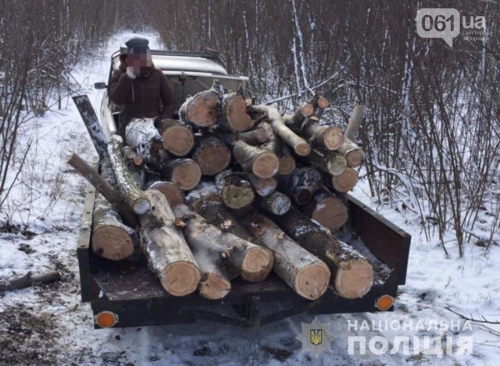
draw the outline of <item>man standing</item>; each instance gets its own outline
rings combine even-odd
[[[118,134],[125,140],[125,135],[126,127],[132,118],[172,118],[175,110],[175,98],[165,76],[161,70],[155,68],[152,62],[147,39],[135,37],[126,42],[127,49],[127,53],[120,56],[120,65],[118,69],[113,72],[110,84],[110,97],[111,101],[122,108],[119,123]],[[161,110],[161,102],[164,106]]]

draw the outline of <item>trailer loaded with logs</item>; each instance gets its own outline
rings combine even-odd
[[[181,323],[204,319],[242,326],[259,326],[305,311],[311,314],[391,310],[398,285],[405,283],[410,236],[347,194],[358,182],[358,170],[364,159],[363,150],[356,143],[356,135],[363,119],[363,105],[355,106],[345,130],[320,120],[331,103],[324,94],[318,93],[290,114],[283,114],[271,106],[254,104],[243,89],[229,90],[214,80],[212,87],[189,96],[179,108],[178,119],[133,119],[127,126],[124,140],[116,134],[105,134],[87,96],[73,97],[99,156],[99,163],[86,162],[74,153],[67,162],[89,181],[78,250],[83,300],[92,303],[96,328]]]

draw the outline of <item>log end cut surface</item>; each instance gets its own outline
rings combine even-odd
[[[314,210],[311,215],[312,219],[316,221],[326,228],[333,231],[337,230],[345,224],[348,218],[348,213],[347,208],[338,198],[328,197],[323,200],[317,204]]]
[[[291,156],[285,156],[280,158],[279,163],[279,173],[282,175],[287,175],[292,173],[296,168],[296,164],[295,159]]]
[[[332,176],[332,184],[335,189],[339,192],[347,192],[351,190],[357,184],[358,180],[358,175],[354,169],[350,168],[346,168],[343,173],[337,176]]]
[[[186,159],[178,164],[173,171],[172,176],[172,182],[179,188],[183,190],[191,190],[195,188],[198,184],[201,178],[201,170],[198,164],[190,159]]]
[[[220,146],[214,145],[205,148],[202,153],[197,154],[193,157],[195,161],[199,164],[202,174],[208,176],[213,176],[219,173],[228,167],[231,159],[231,153],[229,149],[224,146]]]
[[[310,154],[311,150],[311,148],[309,144],[305,143],[300,143],[296,145],[294,149],[295,153],[300,156],[306,156]]]
[[[220,114],[219,95],[215,92],[207,92],[196,96],[188,103],[187,110],[188,120],[192,123],[200,127],[209,127],[216,124],[219,120]]]
[[[365,260],[352,260],[341,263],[340,267],[337,273],[335,281],[335,288],[339,295],[348,299],[354,299],[363,297],[371,288],[373,283],[374,274],[372,265]]]
[[[171,182],[155,182],[148,188],[155,189],[159,191],[164,195],[167,200],[168,204],[173,208],[179,204],[185,203],[185,198],[182,192]]]
[[[247,251],[245,258],[242,265],[242,270],[241,277],[247,281],[252,282],[260,282],[266,279],[268,275],[272,268],[273,262],[273,257],[272,253],[268,250],[262,247],[253,247]]]
[[[298,294],[308,299],[313,300],[317,299],[325,293],[328,287],[330,281],[331,273],[329,269],[325,263],[321,261],[317,261],[310,264],[299,272],[295,281],[295,287]]]
[[[232,131],[237,132],[242,132],[250,129],[253,125],[252,121],[246,110],[246,104],[244,98],[239,96],[233,98],[228,102],[227,109],[227,121]]]
[[[134,245],[129,235],[121,229],[111,226],[103,226],[93,232],[92,237],[92,246],[94,253],[104,258],[115,261],[123,260],[131,256],[134,250]]]
[[[330,126],[329,128],[325,130],[323,137],[323,141],[326,148],[330,150],[336,150],[341,147],[344,141],[344,136],[342,132],[339,127],[335,126]]]
[[[231,288],[230,282],[225,278],[219,274],[210,272],[205,274],[202,280],[199,285],[199,291],[202,296],[208,299],[220,299],[226,296],[229,292]]]
[[[174,155],[180,157],[186,156],[194,146],[194,138],[192,132],[185,126],[179,125],[175,125],[164,130],[162,135],[163,141],[163,147],[168,151]]]
[[[275,154],[268,152],[264,152],[257,157],[253,163],[252,167],[253,173],[257,176],[261,178],[270,178],[275,175],[279,168],[279,160]]]
[[[345,154],[345,157],[347,161],[347,163],[350,167],[355,168],[361,166],[364,160],[364,152],[360,149],[353,149]]]
[[[193,293],[196,289],[200,280],[200,274],[198,269],[194,264],[189,262],[180,261],[172,263],[168,266],[160,277],[162,285],[168,293],[174,296],[184,296]]]

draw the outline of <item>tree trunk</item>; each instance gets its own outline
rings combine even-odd
[[[205,264],[209,264],[218,269],[229,285],[229,280],[239,275],[254,282],[257,280],[262,280],[266,278],[271,269],[273,260],[272,253],[260,246],[254,244],[229,232],[224,232],[184,205],[178,205],[175,210],[176,217],[183,222],[185,235],[186,239],[193,250],[194,255],[203,259],[198,261],[202,272]],[[216,291],[212,285],[206,287],[204,295],[225,296],[226,285]],[[219,297],[208,297],[211,298],[221,298]],[[214,272],[213,267],[210,272]]]
[[[179,111],[179,116],[182,123],[189,123],[200,128],[213,126],[218,123],[221,117],[221,107],[219,99],[219,93],[213,89],[203,91],[198,93],[192,97],[188,98],[182,105]]]
[[[364,117],[364,106],[362,105],[356,105],[349,121],[344,134],[349,140],[354,141]]]
[[[197,139],[195,148],[192,156],[193,160],[197,162],[200,167],[202,175],[213,176],[227,168],[231,160],[231,152],[229,148],[217,138],[214,136],[204,136]]]
[[[246,131],[252,128],[253,124],[252,120],[248,114],[246,110],[247,107],[243,96],[237,93],[225,94],[222,100],[222,105],[223,117],[222,125],[226,128],[234,132],[241,132]]]
[[[273,193],[274,192],[276,188],[278,183],[276,179],[275,178],[271,178],[263,179],[255,176],[251,174],[248,175],[248,180],[249,180],[258,196],[262,197],[266,197]]]
[[[158,130],[155,126],[155,120],[151,118],[146,118],[142,119],[134,119],[129,123],[127,124],[125,136],[126,136],[126,145],[127,145],[135,149],[141,159],[147,164],[162,165],[169,157],[167,152],[163,147],[163,140]]]
[[[143,196],[143,193],[134,181],[126,165],[122,156],[123,141],[121,137],[117,135],[113,135],[109,143],[108,147],[111,165],[115,176],[118,188],[121,194],[122,199],[129,205],[130,205],[137,214],[145,214],[151,208],[151,204],[146,197]]]
[[[181,157],[187,156],[194,146],[195,141],[193,133],[190,127],[177,120],[171,119],[164,119],[162,120],[157,120],[155,124],[157,128],[161,131],[161,136],[163,140],[163,147],[174,156]]]
[[[258,147],[251,146],[242,141],[235,142],[233,149],[233,155],[247,173],[256,175],[260,178],[270,178],[278,172],[279,166],[279,161],[276,155],[270,152]]]
[[[135,234],[135,230],[123,224],[122,219],[112,206],[102,195],[96,194],[95,204],[93,214],[93,223],[91,245],[95,254],[104,258],[116,261],[122,260],[131,256],[134,252]]]
[[[165,291],[174,296],[184,296],[193,293],[196,289],[200,280],[200,273],[197,263],[186,242],[181,230],[174,224],[175,220],[175,216],[164,195],[160,192],[156,190],[149,190],[144,192],[145,197],[152,203],[152,210],[147,214],[141,216],[141,246],[146,257],[150,268],[158,277]]]
[[[216,176],[215,181],[216,186],[224,204],[228,207],[234,209],[241,209],[249,206],[253,203],[255,196],[251,183],[246,180],[243,174],[239,174],[227,170]]]
[[[187,191],[194,189],[200,181],[201,177],[201,170],[198,164],[194,161],[190,159],[183,158],[180,158],[169,161],[162,170],[162,177],[167,180],[175,184],[179,189]]]
[[[335,231],[341,228],[348,220],[348,212],[347,207],[342,200],[338,198],[324,188],[314,193],[311,201],[302,207],[302,211],[305,215],[314,220],[329,230]]]
[[[103,195],[108,201],[114,205],[126,225],[135,228],[139,226],[139,221],[133,209],[128,203],[124,201],[118,191],[113,187],[94,169],[81,158],[77,154],[73,153],[68,162],[76,170],[95,187],[97,191]]]
[[[168,203],[172,208],[179,204],[185,203],[185,198],[182,192],[174,183],[166,181],[156,181],[146,184],[147,189],[154,189],[160,191],[166,198]]]
[[[287,213],[276,218],[279,222],[282,229],[302,247],[325,262],[331,271],[332,275],[332,282],[337,293],[342,297],[349,299],[361,298],[370,290],[373,284],[374,274],[372,265],[363,256],[346,244],[336,239],[328,232],[312,222],[312,221],[293,207]]]
[[[354,169],[347,167],[342,174],[336,176],[332,176],[331,182],[332,186],[336,191],[344,193],[349,191],[354,188],[358,181],[358,175]]]
[[[283,232],[276,224],[266,217],[257,213],[255,213],[243,220],[242,224],[250,234],[254,236],[254,241],[259,244],[265,246],[274,252],[274,264],[273,268],[276,274],[298,294],[306,299],[315,300],[325,293],[329,284],[331,275],[330,271],[325,263],[301,247]]]
[[[310,201],[314,192],[322,187],[322,174],[317,169],[310,167],[303,167],[295,170],[292,174],[280,177],[279,182],[279,190],[289,196],[294,203],[300,206],[304,205]]]
[[[289,197],[282,193],[275,190],[272,194],[266,197],[259,199],[259,206],[265,211],[273,214],[279,216],[285,214],[289,210],[291,206],[291,202]]]
[[[364,153],[362,149],[356,144],[349,139],[350,138],[345,137],[344,143],[342,145],[337,151],[341,154],[346,158],[347,165],[352,168],[355,168],[361,166],[364,160]]]
[[[306,157],[300,158],[300,161],[319,168],[323,171],[330,174],[335,176],[343,173],[346,168],[347,162],[344,156],[336,152],[326,150],[312,149],[311,153]]]
[[[267,106],[260,105],[256,105],[250,107],[253,111],[266,113],[274,130],[283,140],[285,142],[294,149],[295,153],[300,156],[307,156],[310,152],[310,145],[302,138],[295,133],[288,127],[285,124],[280,114],[275,108]]]

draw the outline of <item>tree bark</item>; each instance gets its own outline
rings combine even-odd
[[[101,257],[115,261],[123,260],[131,256],[134,252],[135,236],[135,230],[123,224],[122,219],[109,202],[101,195],[98,194],[96,196],[93,214],[93,225],[91,243],[92,248],[94,253]]]
[[[193,251],[194,255],[203,258],[203,260],[197,260],[203,270],[205,264],[211,264],[214,268],[209,272],[214,272],[216,267],[227,281],[239,275],[246,279],[254,280],[262,280],[266,278],[272,266],[273,258],[272,253],[265,249],[233,234],[229,232],[224,232],[184,205],[180,205],[176,207],[175,212],[177,219],[182,221],[184,226],[183,230],[186,238]],[[214,293],[214,286],[206,286],[209,294],[217,296],[212,298],[219,298],[225,296],[225,286]],[[204,295],[207,295],[206,290]]]
[[[175,216],[164,195],[160,192],[156,190],[149,190],[144,192],[145,197],[152,203],[152,210],[147,214],[141,216],[141,246],[146,257],[150,268],[159,278],[162,286],[168,293],[174,296],[184,296],[192,293],[196,290],[201,278],[199,269],[195,259],[188,246],[181,230],[175,224]]]
[[[161,132],[161,136],[163,140],[163,148],[173,155],[179,157],[183,157],[189,154],[194,146],[195,142],[194,136],[192,130],[188,125],[184,124],[177,120],[171,119],[164,119],[155,121],[155,125]]]
[[[310,145],[304,139],[293,132],[290,128],[286,126],[284,121],[279,112],[275,108],[267,106],[259,105],[255,105],[250,107],[253,111],[266,113],[274,130],[283,140],[285,142],[294,149],[295,153],[300,156],[307,156],[310,152]]]
[[[221,117],[221,106],[219,98],[219,93],[213,89],[200,92],[189,98],[183,103],[179,111],[180,122],[188,123],[200,128],[209,127],[218,123]]]
[[[89,165],[80,157],[76,154],[74,152],[67,162],[95,187],[97,191],[103,195],[117,210],[126,225],[133,228],[137,228],[139,225],[139,221],[133,209],[128,203],[124,201],[118,191],[107,182],[98,172]]]
[[[302,211],[305,215],[314,220],[329,230],[335,231],[341,228],[348,220],[348,212],[347,207],[343,201],[324,188],[314,193],[311,201],[302,207]]]
[[[282,215],[288,211],[291,206],[291,202],[289,197],[282,193],[275,190],[271,195],[262,198],[258,200],[259,202],[259,206],[265,211],[273,214],[278,216]]]
[[[247,173],[256,175],[260,178],[270,178],[278,172],[279,166],[279,161],[276,155],[259,147],[251,146],[242,141],[237,141],[233,147],[233,155]]]
[[[207,184],[201,183],[197,189],[193,190],[187,195],[186,200],[186,204],[197,212],[199,212],[201,208],[206,202],[210,202],[214,201],[219,203],[224,204],[223,200],[220,193],[215,184],[205,185]]]
[[[273,222],[262,214],[254,213],[242,221],[242,224],[250,234],[254,236],[253,241],[270,249],[274,255],[274,264],[273,268],[276,274],[298,294],[306,299],[315,300],[325,293],[329,284],[331,275],[330,271],[325,263],[301,247],[288,236]]]
[[[361,298],[370,290],[373,284],[374,273],[372,265],[360,254],[347,244],[340,241],[333,237],[330,232],[316,225],[308,218],[296,209],[292,207],[287,213],[276,218],[284,232],[297,242],[302,247],[326,263],[332,274],[332,282],[337,293],[342,297],[349,299]]]
[[[175,184],[179,189],[187,191],[194,189],[200,181],[201,177],[201,170],[198,164],[194,161],[190,159],[184,158],[179,158],[169,161],[163,168],[161,173],[163,178]]]
[[[197,162],[200,167],[202,175],[213,176],[219,173],[228,167],[231,159],[231,152],[229,148],[217,138],[214,136],[204,136],[196,139],[196,145],[192,157],[195,162]]]
[[[244,97],[238,93],[233,93],[224,95],[222,102],[222,106],[223,116],[222,125],[226,128],[234,132],[241,132],[249,130],[253,127],[253,123],[250,117],[247,112],[247,108]]]
[[[356,144],[348,138],[346,136],[343,145],[337,150],[338,153],[343,155],[346,159],[347,165],[352,168],[355,168],[361,166],[364,160],[364,153],[362,149]]]
[[[301,206],[309,202],[314,192],[322,187],[322,174],[316,169],[312,167],[305,167],[297,169],[290,175],[280,177],[279,182],[279,190],[289,196],[293,203]]]
[[[301,162],[309,164],[319,168],[323,171],[334,176],[342,174],[346,168],[347,162],[344,156],[336,152],[331,151],[327,150],[312,149],[311,153],[307,156],[299,159]]]
[[[266,197],[273,193],[274,192],[276,188],[278,183],[276,179],[275,178],[271,178],[263,179],[255,176],[251,174],[248,175],[248,180],[249,180],[258,196],[262,197]]]
[[[354,109],[345,131],[344,136],[345,134],[345,137],[352,141],[354,141],[359,130],[359,129],[364,117],[364,106],[362,105],[356,105]]]
[[[182,192],[174,183],[166,181],[156,181],[146,184],[147,189],[154,189],[160,191],[166,198],[168,203],[172,208],[179,204],[185,203],[185,198]]]
[[[155,120],[151,118],[146,118],[142,119],[134,119],[129,123],[127,124],[125,136],[126,136],[126,145],[127,145],[135,149],[138,155],[146,164],[161,165],[169,158],[167,151],[163,147],[163,140],[158,130],[155,126]]]
[[[253,189],[251,183],[246,180],[244,174],[240,174],[227,170],[216,176],[215,181],[216,186],[224,204],[228,207],[234,209],[241,209],[250,206],[253,202],[255,198],[255,194]]]
[[[147,198],[144,197],[142,192],[133,179],[127,167],[121,154],[123,146],[123,141],[121,137],[117,135],[113,135],[109,143],[108,147],[111,165],[115,176],[118,188],[121,194],[122,199],[133,208],[134,212],[138,214],[143,214],[149,211],[151,205]]]

